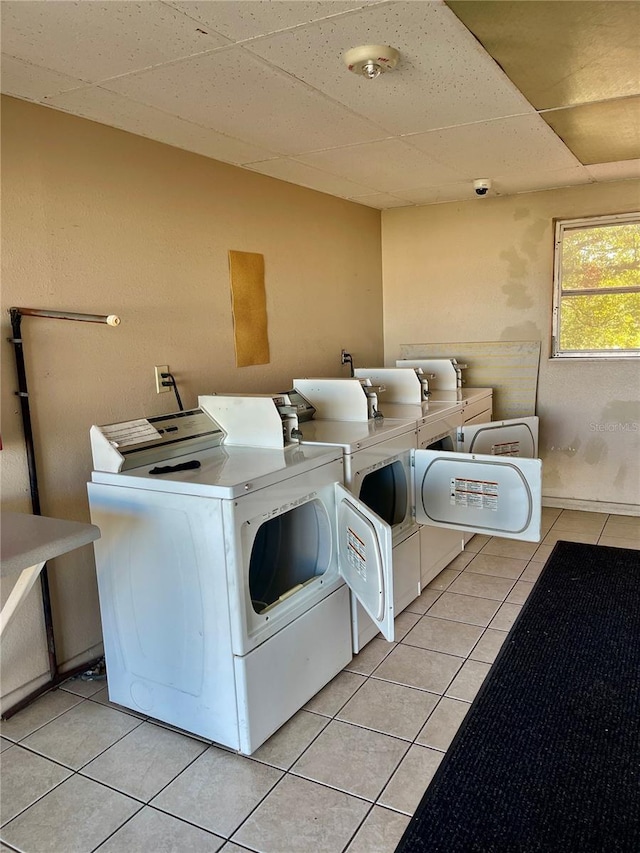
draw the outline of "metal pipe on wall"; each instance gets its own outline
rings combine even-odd
[[[23,343],[21,332],[22,317],[26,316],[96,323],[103,323],[110,326],[120,325],[120,318],[116,315],[87,314],[18,307],[13,307],[9,309],[13,336],[7,340],[14,345],[18,386],[16,394],[20,399],[20,403],[29,479],[32,510],[34,515],[41,515],[41,509],[29,399]],[[46,564],[40,574],[50,680],[47,684],[43,685],[3,715],[12,714],[62,680],[70,677],[70,672],[60,676],[57,664],[49,583]]]
[[[120,324],[120,318],[116,315],[104,315],[56,311],[44,309],[36,309],[17,307],[9,309],[13,317],[13,311],[23,316],[32,316],[48,318],[97,323],[104,323],[111,326],[116,326]]]

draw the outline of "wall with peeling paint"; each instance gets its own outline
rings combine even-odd
[[[27,319],[22,324],[43,515],[88,521],[86,483],[91,471],[89,426],[160,414],[177,408],[173,393],[156,395],[153,364],[168,364],[175,375],[185,407],[195,406],[198,394],[216,391],[277,391],[288,387],[296,374],[329,375],[349,371],[340,366],[340,348],[353,345],[371,363],[383,357],[379,211],[244,170],[86,120],[10,98],[2,98],[2,431],[3,447],[0,459],[3,510],[29,511],[29,487],[10,336],[9,306],[121,315],[122,323],[116,330],[103,325]],[[58,659],[63,672],[100,654],[102,640],[93,555],[91,545],[49,563]],[[228,249],[264,253],[271,363],[236,368],[228,263]],[[2,639],[0,709],[5,710],[48,679],[39,589],[34,589]],[[1,587],[6,597],[12,585]]]
[[[631,360],[550,361],[553,260],[553,220],[640,210],[640,181],[628,181],[591,185],[513,196],[384,211],[382,223],[385,347],[385,364],[392,365],[399,354],[400,344],[454,341],[542,340],[542,353],[538,392],[545,503],[561,505],[625,512],[640,512],[640,364]]]

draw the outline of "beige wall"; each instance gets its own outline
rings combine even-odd
[[[91,471],[88,433],[91,423],[102,424],[176,409],[173,394],[156,395],[153,364],[170,364],[186,407],[194,406],[199,392],[284,390],[295,375],[341,375],[340,350],[346,347],[360,363],[380,363],[383,357],[380,213],[371,209],[230,166],[55,111],[7,98],[2,101],[3,278],[2,297],[2,507],[29,512],[29,493],[18,404],[7,308],[14,306],[121,315],[121,327],[25,318],[23,329],[37,453],[43,514],[88,521],[86,483]],[[101,631],[91,547],[52,562],[51,578],[59,659],[64,664],[81,663],[100,650]],[[230,248],[264,254],[271,364],[247,368],[235,368],[227,253]],[[11,627],[3,649],[3,692],[6,706],[47,676],[37,591]]]
[[[385,211],[382,222],[385,344],[385,364],[392,365],[399,356],[401,343],[542,340],[542,353],[538,392],[538,413],[541,419],[541,456],[543,460],[543,492],[547,504],[574,505],[572,501],[601,502],[620,512],[640,511],[640,365],[632,360],[564,362],[549,360],[551,324],[553,259],[553,219],[632,211],[640,209],[640,181],[592,185],[499,198]]]

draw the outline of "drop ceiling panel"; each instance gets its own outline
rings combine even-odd
[[[430,157],[456,170],[467,178],[485,177],[499,174],[516,173],[538,167],[542,161],[549,171],[577,165],[576,158],[538,115],[530,115],[494,120],[404,137],[404,141],[426,153]]]
[[[382,141],[344,148],[338,148],[297,156],[296,159],[315,167],[344,177],[382,192],[393,193],[397,190],[429,184],[443,184],[461,177],[455,170],[431,160],[425,155],[398,139],[390,139]]]
[[[2,52],[11,56],[28,60],[47,68],[90,82],[129,72],[228,44],[228,40],[219,35],[202,33],[195,22],[162,3],[113,1],[71,2],[67,0],[28,0],[4,0],[0,5],[2,20]]]
[[[225,51],[206,55],[108,81],[104,87],[187,120],[282,154],[302,152],[332,146],[338,138],[344,144],[364,142],[385,136],[384,132],[366,120],[353,114],[285,74],[268,66],[238,46]]]
[[[396,195],[404,200],[408,203],[419,205],[440,203],[465,200],[469,200],[473,198],[478,198],[475,193],[471,182],[467,181],[459,181],[439,186],[431,186],[417,187],[402,191],[398,191]]]
[[[534,112],[532,108],[495,63],[447,7],[438,3],[398,1],[369,8],[360,12],[342,16],[246,44],[246,49],[277,65],[353,110],[367,116],[391,133],[408,133],[504,116]],[[345,50],[364,43],[389,44],[402,51],[398,69],[371,81],[347,72],[342,57]]]
[[[213,158],[379,208],[473,198],[474,177],[492,177],[496,195],[588,182],[638,178],[640,157],[640,2],[601,0],[563,2],[496,0],[413,0],[194,0],[80,0],[0,0],[2,23],[2,91]],[[342,56],[347,49],[368,42],[391,43],[402,52],[397,70],[370,82],[347,72]],[[546,106],[596,98],[600,102],[542,111],[543,120],[527,98]],[[451,9],[463,17],[495,54],[495,60]]]
[[[541,114],[543,118],[574,153],[581,163],[590,164],[621,161],[640,157],[640,96],[577,106],[566,109],[546,112]]]
[[[368,0],[355,0],[355,2],[340,2],[340,0],[322,0],[322,2],[287,2],[283,0],[268,3],[248,2],[244,1],[240,10],[238,2],[223,0],[198,2],[198,0],[183,2],[167,2],[167,4],[234,41],[244,40],[275,32],[360,8],[368,4]]]
[[[573,2],[504,0],[448,0],[448,5],[502,67],[510,78],[536,108],[543,109],[636,94],[640,93],[640,4],[636,2],[594,2],[579,0]]]
[[[494,183],[495,192],[500,195],[508,195],[591,183],[592,179],[585,166],[579,165],[569,169],[557,170],[547,170],[546,164],[542,163],[537,167],[519,175],[512,175],[496,176]]]
[[[2,88],[3,93],[27,100],[37,100],[82,86],[87,86],[83,81],[48,69],[32,65],[19,59],[3,55],[1,66]]]
[[[351,181],[346,178],[324,172],[302,163],[287,159],[278,159],[260,163],[253,163],[250,167],[253,171],[327,193],[346,198],[368,193],[370,188]]]
[[[548,171],[538,165],[520,173],[492,178],[490,194],[486,198],[567,186],[590,183],[592,179],[585,166],[579,165],[565,169]],[[394,193],[399,197],[418,205],[476,199],[480,205],[485,199],[476,195],[472,181],[462,181],[441,186],[418,188]]]
[[[214,130],[197,125],[152,107],[136,103],[118,94],[94,87],[66,93],[48,100],[51,106],[143,136],[225,162],[238,165],[253,160],[258,160],[277,156],[267,150],[221,134]]]
[[[387,194],[380,193],[362,196],[357,196],[350,199],[353,201],[371,207],[382,210],[386,209],[410,206],[410,203],[395,196]]]
[[[619,180],[640,179],[640,159],[589,165],[585,167],[590,176],[597,181],[612,181]],[[638,202],[640,205],[640,189],[638,195]]]

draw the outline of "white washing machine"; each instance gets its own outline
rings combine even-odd
[[[219,426],[201,409],[90,429],[95,471],[88,486],[91,517],[103,533],[95,550],[110,699],[249,755],[347,664],[352,655],[349,588],[384,635],[393,640],[391,529],[342,486],[344,462],[341,449],[292,445],[280,448],[225,446]]]

